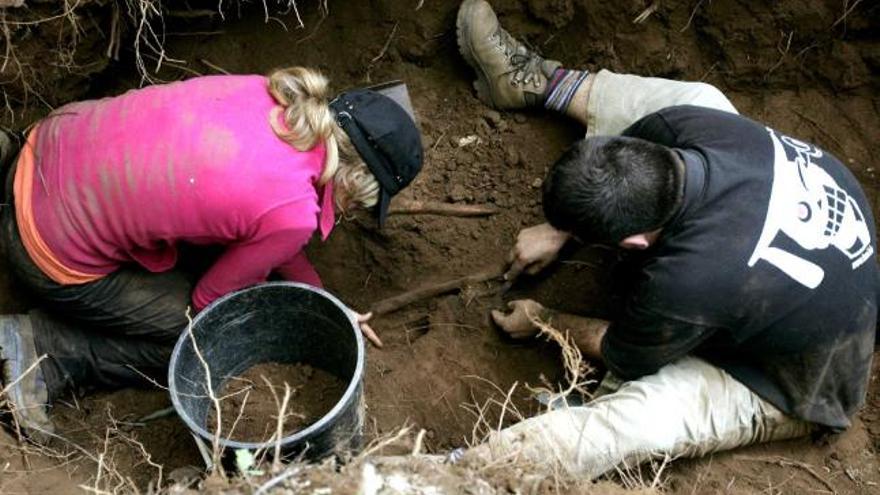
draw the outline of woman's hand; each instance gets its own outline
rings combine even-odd
[[[356,319],[363,334],[372,344],[379,348],[383,347],[383,344],[381,340],[375,332],[367,322],[372,318],[372,312],[362,314],[355,312]]]
[[[531,337],[537,334],[538,330],[537,326],[533,323],[532,318],[541,318],[545,310],[541,304],[533,300],[527,299],[522,300],[515,300],[508,303],[511,312],[507,314],[497,310],[491,311],[491,317],[498,326],[511,337],[515,339],[521,339]]]

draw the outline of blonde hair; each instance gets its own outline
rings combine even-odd
[[[337,124],[329,107],[329,81],[320,72],[303,67],[292,67],[273,71],[268,77],[268,89],[278,104],[270,113],[269,118],[271,127],[278,137],[300,151],[312,150],[320,141],[326,146],[326,159],[317,185],[324,185],[333,180],[336,207],[343,212],[353,207],[371,208],[378,202],[379,184],[352,146],[345,132]],[[283,115],[283,125],[279,121]]]

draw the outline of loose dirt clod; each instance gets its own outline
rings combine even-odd
[[[284,436],[289,435],[304,428],[318,420],[333,408],[345,391],[346,383],[330,373],[306,364],[261,363],[250,368],[240,375],[228,378],[218,393],[221,403],[221,436],[239,441],[258,442],[268,441],[276,431],[281,399],[285,392],[285,384],[291,389],[291,397],[284,413]],[[216,427],[216,419],[211,415],[208,421],[208,429],[213,432]]]

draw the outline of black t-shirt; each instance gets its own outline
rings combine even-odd
[[[856,179],[836,158],[812,145],[793,139],[742,116],[699,107],[681,106],[667,108],[643,118],[623,133],[674,148],[686,165],[682,205],[647,255],[621,317],[611,324],[601,347],[609,369],[626,379],[646,375],[689,353],[705,358],[790,415],[836,429],[849,427],[849,418],[863,403],[870,371],[877,318],[878,266],[875,258],[876,234],[871,209]]]

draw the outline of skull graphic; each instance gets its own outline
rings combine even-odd
[[[780,231],[806,250],[821,250],[833,246],[846,255],[855,270],[873,255],[870,235],[863,213],[854,199],[823,169],[813,161],[823,156],[823,152],[814,146],[786,136],[780,135],[768,128],[774,151],[774,177],[764,225],[758,242],[748,263],[750,267],[762,259],[772,264],[800,283],[812,289],[818,287],[824,277],[824,270],[818,265],[799,256],[771,245]]]

